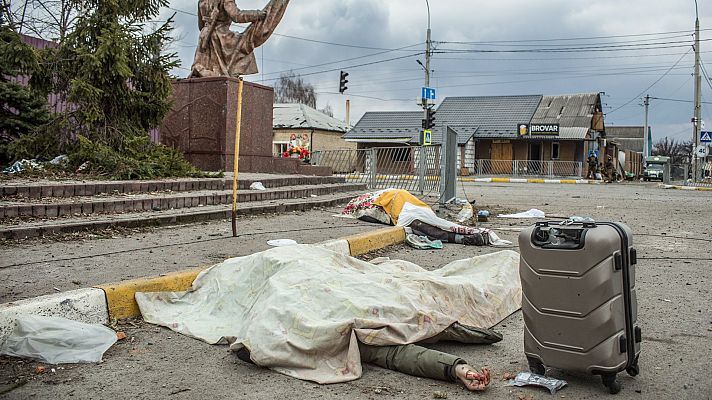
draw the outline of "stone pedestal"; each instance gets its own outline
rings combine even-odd
[[[196,78],[174,81],[173,107],[164,120],[160,134],[162,144],[181,150],[193,165],[205,171],[233,171],[237,102],[238,79],[218,76],[216,78]],[[273,92],[272,88],[244,81],[239,161],[239,171],[250,172],[316,174],[321,175],[330,174],[330,171],[311,168],[296,160],[274,158],[272,154]]]

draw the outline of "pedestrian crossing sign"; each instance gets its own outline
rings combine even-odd
[[[710,131],[701,131],[700,134],[700,142],[703,143],[708,143],[712,142],[712,132]]]
[[[427,146],[432,144],[432,134],[431,130],[424,130],[423,133],[423,145]]]

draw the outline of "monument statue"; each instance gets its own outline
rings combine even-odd
[[[265,42],[270,37],[281,20],[290,0],[270,0],[263,10],[240,10],[234,0],[199,0],[198,9],[198,24],[200,31],[197,47],[191,71],[191,77],[238,76],[258,73],[257,63],[253,51]],[[231,31],[230,27],[233,22],[238,23],[251,23],[242,33]]]

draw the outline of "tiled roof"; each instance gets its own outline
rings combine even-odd
[[[394,139],[403,138],[411,142],[416,142],[422,125],[423,112],[419,111],[411,112],[406,111],[404,112],[366,112],[358,122],[344,137],[346,139]]]
[[[518,134],[518,124],[523,123],[529,123],[542,98],[542,95],[520,95],[518,96],[489,96],[467,97],[446,97],[436,111],[436,126],[445,126],[443,125],[462,127],[469,126],[476,130],[475,138],[516,138]],[[460,138],[460,129],[456,129],[458,133],[458,142],[469,139]],[[470,134],[470,130],[463,130],[465,136]],[[440,139],[439,134],[436,140]]]
[[[330,131],[342,133],[346,132],[348,128],[346,123],[335,118],[329,116],[313,108],[303,104],[288,103],[273,105],[273,129],[312,129],[326,131]]]

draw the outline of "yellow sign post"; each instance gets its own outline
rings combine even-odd
[[[241,114],[242,108],[243,80],[240,76],[238,84],[238,97],[236,117],[235,146],[234,144],[234,163],[233,180],[232,213],[232,229],[233,237],[237,236],[236,218],[237,214],[237,193],[239,149],[240,145]]]

